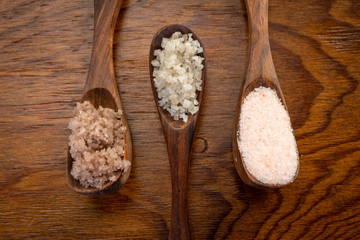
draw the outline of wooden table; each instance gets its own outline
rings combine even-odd
[[[231,140],[237,101],[246,72],[248,53],[248,27],[244,2],[239,0],[209,1],[124,1],[114,36],[114,65],[121,96],[133,139],[133,164],[130,178],[125,186],[116,194],[94,197],[75,194],[67,185],[65,175],[68,130],[67,125],[76,102],[81,98],[91,54],[93,27],[93,2],[85,0],[2,0],[0,19],[0,239],[105,239],[132,238],[151,239],[167,239],[169,229],[171,204],[171,184],[167,152],[149,81],[148,58],[150,43],[157,30],[166,25],[178,23],[189,27],[200,37],[206,50],[208,70],[207,87],[193,149],[188,192],[190,227],[193,239],[360,239],[360,233],[360,87],[360,2],[356,0],[270,1],[269,16],[270,39],[275,67],[287,102],[299,149],[301,166],[297,180],[283,190],[260,190],[244,185],[235,171],[232,156]]]

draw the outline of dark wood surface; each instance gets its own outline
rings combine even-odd
[[[207,84],[191,156],[188,196],[190,233],[193,239],[356,239],[360,238],[360,121],[360,63],[360,2],[356,0],[269,1],[269,29],[271,50],[278,78],[287,102],[300,154],[300,168],[297,180],[286,188],[278,190],[260,190],[247,186],[240,180],[233,163],[231,142],[237,101],[246,73],[248,54],[248,27],[244,1],[123,1],[114,36],[114,67],[122,102],[132,135],[133,145],[133,163],[130,177],[122,189],[113,195],[97,196],[86,196],[75,193],[66,185],[67,125],[76,102],[81,98],[90,61],[93,36],[93,1],[2,0],[0,14],[0,239],[32,238],[37,239],[116,239],[121,238],[168,239],[171,210],[171,176],[165,141],[150,86],[148,63],[149,46],[154,35],[163,26],[177,23],[190,27],[203,42],[207,56]]]

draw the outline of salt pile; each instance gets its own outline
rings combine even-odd
[[[296,174],[298,167],[298,154],[296,142],[291,125],[290,119],[288,114],[281,102],[275,91],[269,88],[263,87],[259,87],[247,95],[242,104],[240,116],[238,146],[246,168],[251,175],[261,182],[268,184],[286,184],[292,181]]]
[[[180,32],[176,32],[169,38],[163,38],[161,45],[162,49],[158,49],[153,52],[156,57],[151,63],[154,68],[153,73],[154,81],[154,85],[157,91],[158,97],[160,99],[158,103],[163,109],[168,111],[175,120],[183,119],[184,122],[187,122],[188,116],[187,114],[195,114],[199,109],[196,91],[201,91],[202,80],[201,79],[203,66],[202,62],[203,58],[197,55],[203,52],[203,49],[198,41],[193,39],[191,34],[183,34]]]
[[[130,161],[124,159],[124,136],[126,129],[122,124],[121,120],[122,112],[120,111],[116,112],[112,109],[100,107],[97,110],[88,100],[83,103],[77,103],[75,110],[75,116],[70,121],[68,127],[72,132],[69,138],[70,153],[74,161],[72,167],[71,174],[75,179],[79,180],[80,184],[85,187],[94,187],[99,189],[108,181],[116,181],[116,171],[128,171],[131,165]]]

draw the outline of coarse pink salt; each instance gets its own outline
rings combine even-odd
[[[130,161],[124,159],[124,151],[125,143],[124,138],[126,127],[122,125],[121,119],[122,115],[121,111],[116,112],[112,109],[100,107],[97,110],[88,100],[83,103],[77,103],[75,110],[75,116],[70,121],[68,127],[72,132],[69,138],[70,154],[74,160],[72,167],[71,174],[75,179],[79,180],[80,184],[85,187],[94,187],[100,189],[107,181],[115,181],[117,171],[128,171],[131,165]]]
[[[275,91],[269,88],[264,87],[260,87],[255,89],[246,96],[242,104],[239,124],[238,143],[239,149],[246,168],[251,175],[257,180],[266,184],[280,185],[284,185],[292,181],[296,174],[299,165],[298,152],[296,142],[291,125],[290,118]]]

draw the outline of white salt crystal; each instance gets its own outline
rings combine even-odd
[[[189,108],[191,104],[191,101],[190,101],[186,99],[184,99],[183,104],[182,104],[184,108]]]
[[[175,120],[182,119],[185,123],[188,118],[188,114],[194,114],[199,110],[196,91],[201,91],[201,86],[202,82],[201,78],[203,66],[202,62],[204,59],[196,54],[202,53],[203,49],[198,41],[193,39],[191,34],[181,34],[181,32],[176,32],[169,38],[163,38],[161,45],[162,50],[158,49],[153,52],[156,57],[151,63],[154,68],[153,74],[154,80],[154,85],[157,91],[159,99],[159,104],[163,109],[168,111]]]
[[[293,180],[298,168],[298,151],[289,116],[281,102],[275,91],[269,88],[259,87],[247,95],[242,104],[239,125],[239,134],[238,143],[240,152],[245,164],[245,166],[249,173],[259,181],[268,184],[286,184]]]

